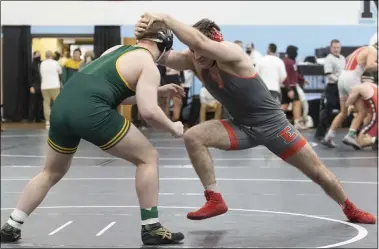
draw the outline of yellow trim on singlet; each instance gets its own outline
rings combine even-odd
[[[65,148],[60,146],[56,144],[49,138],[48,137],[48,141],[47,141],[50,146],[53,149],[60,153],[65,154],[71,154],[75,153],[78,147],[77,145],[75,148]]]
[[[130,121],[124,119],[124,124],[121,129],[110,141],[105,144],[101,146],[99,146],[102,150],[106,150],[112,147],[122,139],[125,135],[129,129],[130,127]]]
[[[139,51],[140,51],[140,49],[136,49],[134,50],[128,51],[121,55],[116,61],[116,69],[118,74],[121,79],[125,84],[131,91],[135,92],[136,90],[131,88],[129,84],[126,80],[122,75],[118,64],[120,59],[126,55],[132,52]],[[146,49],[142,49],[145,50],[146,52]]]

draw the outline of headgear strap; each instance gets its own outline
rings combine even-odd
[[[215,28],[214,27],[211,33],[212,35],[211,39],[218,42],[224,41],[222,33]]]

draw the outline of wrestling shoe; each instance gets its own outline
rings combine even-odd
[[[144,245],[152,245],[171,244],[175,244],[183,240],[184,239],[184,235],[180,232],[176,233],[172,233],[167,229],[163,227],[160,223],[156,223],[154,224],[146,225],[142,226],[141,234],[141,238]]]
[[[374,150],[378,150],[378,136],[377,138],[376,136],[375,141],[372,145],[372,149]]]
[[[330,148],[335,148],[336,146],[335,142],[333,141],[331,137],[326,137],[320,141],[322,142],[321,143],[324,145],[329,147]]]
[[[218,193],[208,190],[207,189],[204,193],[207,201],[203,207],[202,207],[198,210],[194,212],[191,212],[187,214],[187,218],[191,220],[201,220],[209,218],[223,214],[227,212],[228,208],[220,193]]]
[[[367,212],[365,212],[357,208],[353,203],[348,200],[346,200],[344,204],[344,206],[343,211],[349,220],[350,222],[354,223],[371,224],[375,224],[376,222],[376,217],[371,214]]]
[[[7,223],[5,223],[1,229],[1,242],[4,243],[14,242],[18,241],[21,237],[21,230],[13,227]]]
[[[357,143],[356,138],[351,136],[347,134],[343,139],[342,142],[347,145],[350,146],[352,146],[354,149],[359,150],[361,149],[361,146]]]

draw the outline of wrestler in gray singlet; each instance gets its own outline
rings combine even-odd
[[[260,145],[264,145],[275,154],[284,159],[286,159],[295,153],[307,143],[303,137],[289,122],[280,106],[272,97],[266,85],[260,77],[256,74],[249,78],[243,78],[229,74],[219,69],[219,76],[217,82],[211,75],[208,69],[202,69],[202,75],[204,86],[214,98],[220,102],[230,114],[232,118],[228,120],[221,120],[229,135],[231,144],[230,150],[239,150],[251,148]]]

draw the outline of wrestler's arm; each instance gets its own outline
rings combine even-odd
[[[194,70],[194,66],[192,60],[190,56],[190,51],[188,50],[181,52],[171,50],[167,52],[166,52],[159,61],[157,61],[158,64],[166,66],[174,69],[178,71],[183,71],[188,69],[193,70]]]
[[[229,62],[243,60],[241,59],[246,57],[242,49],[236,44],[228,42],[217,42],[210,39],[204,35],[198,30],[179,21],[168,15],[163,16],[163,20],[169,28],[173,31],[177,38],[185,44],[190,48],[195,51],[199,54],[205,57],[222,62]]]
[[[370,71],[374,71],[374,72],[378,71],[378,50],[373,47],[368,47],[368,53],[367,58],[366,65],[364,69],[366,72],[366,70]]]
[[[158,105],[158,89],[160,85],[160,74],[158,69],[156,65],[152,61],[144,60],[142,70],[137,83],[136,90],[136,100],[140,114],[141,114],[142,118],[154,128],[167,130],[174,133],[174,123],[169,119]],[[151,60],[151,58],[148,59]]]

